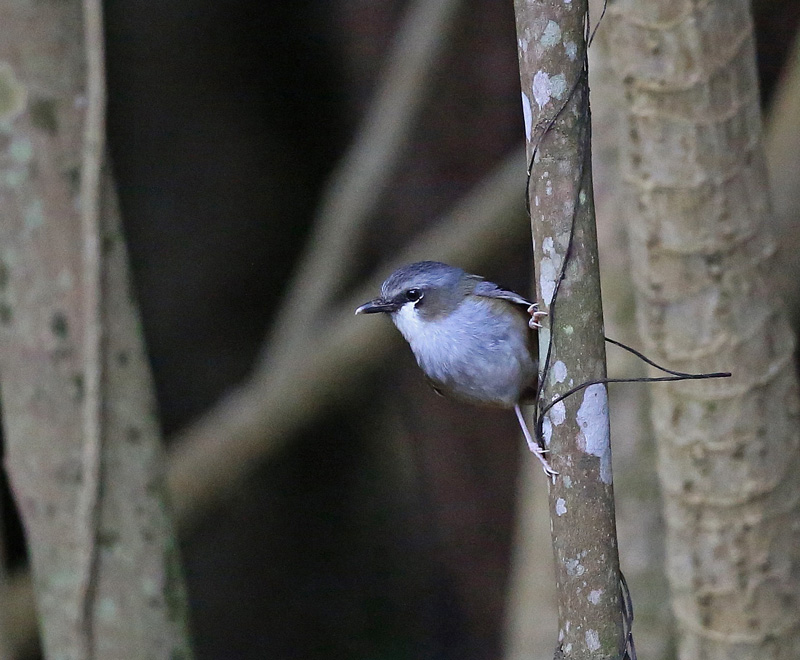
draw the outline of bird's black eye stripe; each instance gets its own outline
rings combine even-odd
[[[410,288],[405,293],[406,299],[411,302],[416,302],[422,299],[423,295],[423,291],[419,288]]]

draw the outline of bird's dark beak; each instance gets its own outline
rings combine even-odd
[[[362,305],[355,310],[355,314],[388,313],[395,312],[398,308],[397,304],[392,302],[387,301],[382,298],[376,298]]]

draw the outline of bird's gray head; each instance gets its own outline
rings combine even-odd
[[[392,273],[384,282],[381,288],[381,296],[366,303],[356,310],[356,314],[365,313],[397,313],[404,309],[413,310],[423,319],[432,319],[448,314],[458,306],[464,298],[473,290],[478,279],[469,275],[460,269],[440,262],[430,261],[422,261],[404,266]]]

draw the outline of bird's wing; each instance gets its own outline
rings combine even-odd
[[[494,298],[506,300],[525,308],[526,312],[533,303],[515,292],[503,289],[491,282],[481,280],[476,285],[473,292],[476,295],[490,298]]]

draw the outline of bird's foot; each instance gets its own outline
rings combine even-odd
[[[541,328],[542,326],[538,321],[539,318],[547,317],[549,312],[542,312],[538,311],[538,303],[534,303],[529,306],[528,310],[527,310],[531,317],[528,323],[530,328]]]
[[[545,454],[549,452],[549,449],[542,447],[535,441],[528,428],[519,404],[516,404],[514,410],[527,444],[530,450],[538,459],[541,463],[545,473],[555,484],[555,478],[558,473],[550,465],[546,458]]]
[[[547,477],[552,479],[555,484],[555,478],[559,473],[551,467],[545,455],[550,450],[541,448],[537,445],[530,447],[532,452],[538,459],[541,462],[543,470]]]

